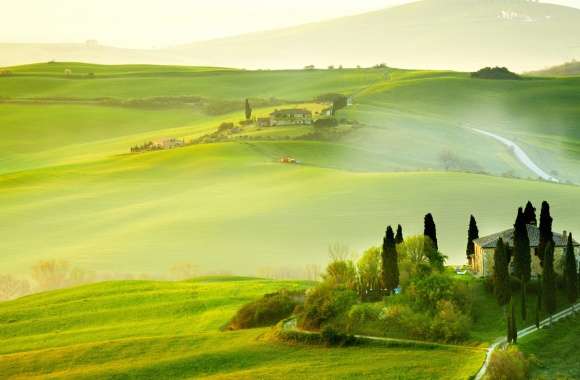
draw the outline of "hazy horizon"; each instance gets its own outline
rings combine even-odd
[[[119,3],[112,0],[89,1],[59,0],[39,4],[33,0],[24,0],[10,5],[11,12],[0,13],[0,43],[81,43],[87,40],[97,40],[100,44],[124,48],[159,48],[273,29],[283,28],[378,10],[388,7],[413,2],[418,0],[368,0],[361,2],[338,0],[332,6],[300,0],[290,2],[251,0],[242,3],[232,0],[215,0],[202,5],[180,0],[155,0],[139,4],[139,17],[133,18],[135,11],[134,3],[128,2]],[[541,1],[580,8],[580,0]]]

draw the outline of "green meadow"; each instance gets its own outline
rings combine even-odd
[[[246,278],[206,278],[183,282],[112,282],[35,295],[0,304],[0,334],[3,343],[0,349],[0,372],[4,378],[23,379],[100,379],[107,378],[206,379],[305,378],[340,379],[372,378],[381,379],[432,379],[437,378],[464,379],[476,373],[484,357],[484,351],[466,347],[383,347],[379,345],[365,345],[346,348],[328,348],[321,346],[293,345],[266,340],[264,335],[269,329],[257,329],[223,333],[220,329],[243,303],[279,288],[302,289],[311,284],[298,282],[278,282]],[[451,356],[455,365],[448,365]]]
[[[463,262],[466,224],[470,213],[477,215],[481,233],[491,233],[510,226],[513,212],[523,199],[536,201],[550,199],[556,224],[572,230],[578,229],[578,188],[571,186],[464,173],[418,172],[392,173],[355,171],[356,167],[364,166],[365,160],[341,160],[345,151],[327,142],[243,142],[201,145],[166,151],[113,157],[105,160],[4,174],[0,178],[0,201],[3,218],[11,222],[3,225],[3,267],[11,271],[23,272],[39,259],[63,258],[96,270],[114,270],[137,273],[164,270],[179,262],[194,262],[206,270],[227,270],[250,274],[262,266],[300,266],[326,263],[328,243],[339,241],[358,251],[379,243],[387,223],[402,223],[407,234],[422,233],[423,214],[430,211],[436,216],[442,249],[455,262]],[[298,165],[284,165],[277,162],[284,153],[300,157],[303,162]]]
[[[387,225],[403,224],[405,236],[423,233],[423,216],[431,211],[437,224],[439,245],[451,264],[464,263],[468,215],[476,215],[481,236],[511,227],[517,208],[527,202],[550,201],[555,230],[580,231],[579,187],[538,181],[503,145],[473,132],[471,128],[485,129],[514,140],[543,168],[565,181],[580,182],[580,131],[577,126],[580,81],[576,78],[527,78],[521,81],[481,81],[458,72],[385,69],[250,71],[221,68],[141,65],[106,66],[78,63],[48,63],[7,68],[13,75],[0,77],[0,272],[25,275],[38,260],[63,259],[82,269],[101,273],[164,274],[177,263],[193,263],[203,272],[254,276],[262,268],[294,269],[326,264],[329,243],[344,243],[356,253],[380,243]],[[506,330],[496,317],[502,311],[475,280],[472,285],[475,319],[468,346],[388,347],[373,344],[344,348],[285,344],[269,340],[264,329],[229,332],[220,331],[241,305],[282,288],[305,289],[313,284],[299,281],[287,282],[224,276],[177,282],[109,282],[27,296],[14,301],[0,303],[0,374],[9,378],[318,378],[466,379],[475,374],[483,361],[482,347]],[[265,116],[277,108],[306,107],[319,112],[324,106],[313,99],[329,92],[351,96],[354,104],[338,112],[340,137],[311,137],[320,131],[314,127],[244,128],[228,142],[192,145],[177,149],[131,154],[130,147],[170,136],[190,141],[213,133],[221,123],[242,121],[244,98],[256,104],[254,116]],[[194,103],[198,98],[206,104],[224,106],[216,112]],[[533,353],[541,343],[531,340],[521,348]],[[285,155],[300,161],[294,165],[279,163]]]
[[[556,229],[578,230],[578,187],[527,180],[534,177],[503,145],[471,131],[471,127],[490,130],[515,140],[547,171],[556,170],[560,178],[574,180],[578,175],[580,135],[574,121],[578,119],[578,78],[485,81],[470,79],[466,73],[385,69],[262,71],[147,65],[106,66],[77,63],[48,63],[8,68],[13,75],[0,77],[0,211],[4,223],[0,233],[4,252],[0,263],[5,270],[24,274],[38,259],[63,258],[92,270],[159,273],[177,262],[193,262],[208,271],[223,270],[251,274],[263,266],[301,267],[325,262],[328,243],[339,241],[358,251],[378,243],[387,224],[403,224],[406,234],[421,233],[423,214],[433,212],[438,223],[441,247],[453,263],[464,262],[465,232],[469,214],[476,214],[482,235],[511,226],[515,209],[529,199],[537,203],[545,199],[551,201]],[[353,105],[338,112],[338,118],[359,122],[338,140],[308,141],[300,137],[314,131],[312,127],[246,128],[239,136],[269,141],[246,140],[130,155],[129,147],[165,137],[191,139],[212,133],[220,123],[243,120],[242,99],[277,99],[278,104],[292,101],[316,108],[311,99],[331,91],[353,96]],[[194,96],[217,102],[239,102],[240,110],[214,114],[178,101]],[[102,102],[102,98],[117,101],[158,98],[178,99],[177,104],[161,107]],[[253,110],[260,117],[283,105],[262,105]],[[282,156],[295,157],[301,165],[289,166],[277,163]],[[440,158],[445,155],[452,157],[450,167]]]
[[[540,332],[521,339],[518,343],[518,347],[525,353],[532,356],[532,375],[535,378],[553,378],[572,379],[580,377],[580,369],[578,365],[577,354],[580,349],[580,343],[577,338],[580,331],[580,318],[576,315],[559,322],[553,326],[545,329]]]

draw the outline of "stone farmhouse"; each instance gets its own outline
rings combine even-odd
[[[494,252],[500,238],[511,247],[513,247],[514,237],[514,228],[513,228],[474,240],[475,253],[470,260],[470,265],[475,273],[482,276],[490,276],[493,272]],[[539,243],[539,227],[528,223],[527,230],[530,243],[532,262],[532,277],[542,272],[537,254]],[[567,242],[568,233],[565,231],[561,234],[553,232],[553,238],[555,245],[554,259],[555,269],[558,273],[560,269],[558,264],[563,258]],[[573,241],[577,261],[580,261],[580,243]]]

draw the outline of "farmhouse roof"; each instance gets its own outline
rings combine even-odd
[[[299,114],[304,115],[310,115],[313,113],[312,112],[306,109],[284,109],[280,110],[276,110],[271,114],[272,116],[287,115],[295,115]]]
[[[506,243],[513,247],[514,237],[514,228],[512,228],[507,230],[482,237],[473,241],[473,242],[483,248],[495,248],[500,238]],[[539,239],[540,233],[538,227],[530,224],[527,224],[527,231],[530,242],[530,247],[535,248],[539,246]],[[565,247],[567,244],[567,236],[553,232],[553,239],[556,247]],[[580,246],[580,244],[573,239],[573,246]]]

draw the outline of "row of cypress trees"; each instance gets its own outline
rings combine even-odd
[[[508,341],[514,343],[517,339],[517,331],[514,307],[512,300],[509,265],[513,258],[513,273],[520,279],[521,299],[521,317],[523,321],[527,321],[527,286],[531,276],[531,258],[529,237],[527,233],[527,224],[536,225],[535,207],[529,201],[525,209],[519,208],[518,213],[514,226],[514,247],[510,248],[507,243],[500,239],[494,253],[494,268],[493,279],[495,295],[499,305],[504,307],[504,312],[507,318],[508,334]],[[556,280],[556,274],[554,268],[554,251],[555,245],[552,230],[552,224],[553,220],[550,214],[550,206],[545,200],[542,204],[540,219],[540,240],[537,252],[542,269],[542,274],[538,279],[538,283],[536,315],[536,325],[539,329],[541,311],[545,311],[550,317],[555,313],[557,307]],[[564,276],[568,301],[573,304],[578,300],[578,278],[577,265],[574,250],[572,234],[568,234],[565,252],[565,267]],[[510,309],[509,314],[505,309],[509,303]]]

